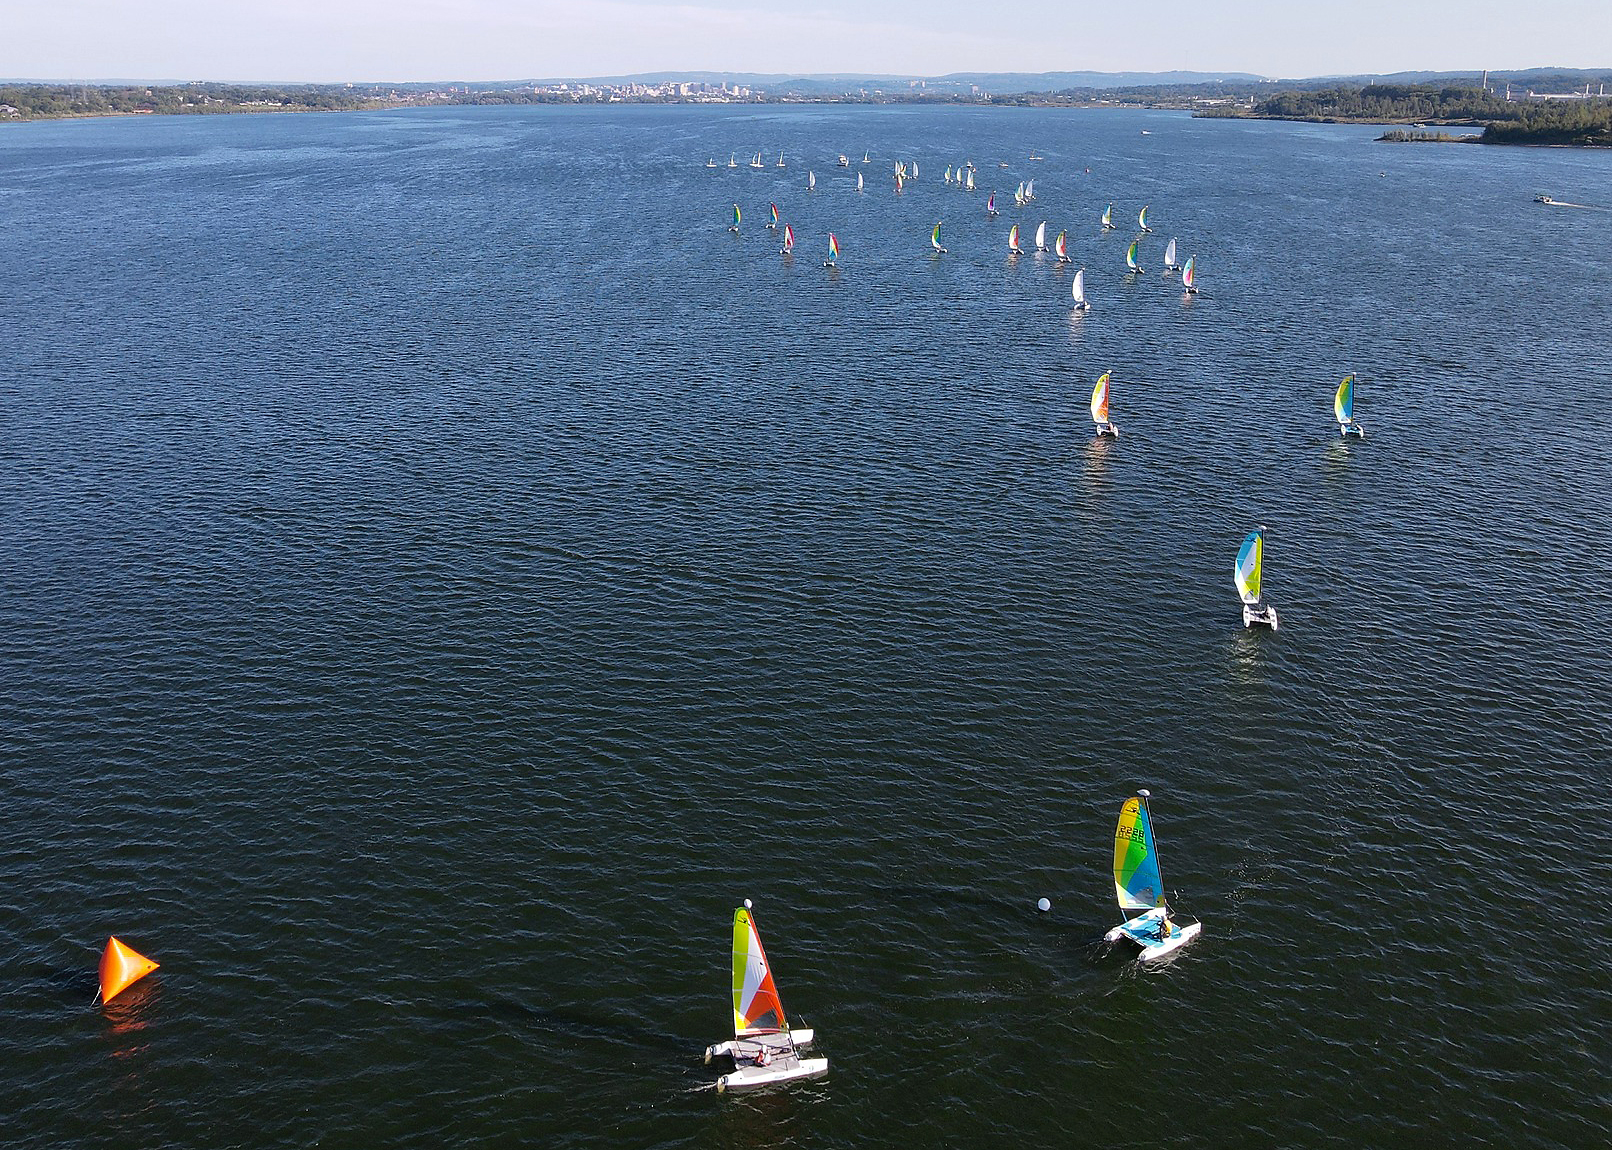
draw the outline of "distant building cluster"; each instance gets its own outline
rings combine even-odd
[[[610,102],[636,100],[684,101],[698,103],[723,103],[751,100],[757,95],[750,88],[738,85],[729,86],[725,81],[715,86],[708,83],[666,81],[658,84],[631,82],[616,83],[600,82],[588,83],[582,82],[533,85],[531,90],[540,95],[563,98],[567,96],[577,100]]]

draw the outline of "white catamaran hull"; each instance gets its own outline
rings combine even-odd
[[[705,1053],[705,1062],[710,1063],[714,1058],[726,1056],[735,1058],[753,1059],[763,1046],[773,1052],[780,1052],[809,1047],[816,1037],[812,1028],[800,1028],[774,1034],[755,1035],[734,1039],[708,1047]]]
[[[827,1058],[798,1059],[791,1056],[782,1056],[765,1066],[753,1063],[743,1065],[717,1079],[716,1088],[719,1093],[752,1089],[799,1079],[819,1078],[826,1075],[829,1067]]]
[[[1345,425],[1340,425],[1340,433],[1341,437],[1346,438],[1352,436],[1364,439],[1365,435],[1363,427],[1353,424],[1347,424]]]
[[[1113,943],[1126,938],[1140,948],[1138,960],[1144,962],[1159,960],[1172,954],[1201,934],[1203,924],[1196,922],[1183,926],[1172,924],[1172,933],[1166,938],[1159,938],[1160,912],[1155,910],[1132,919],[1110,930],[1105,936],[1105,942]]]
[[[1279,629],[1279,623],[1277,611],[1273,605],[1261,604],[1243,604],[1243,619],[1245,628],[1251,628],[1259,624],[1269,626],[1271,630],[1275,631]]]

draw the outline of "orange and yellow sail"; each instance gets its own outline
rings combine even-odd
[[[735,1037],[742,1037],[762,1033],[773,1033],[789,1030],[786,1018],[760,938],[749,910],[741,906],[735,911],[733,941],[733,1004]]]

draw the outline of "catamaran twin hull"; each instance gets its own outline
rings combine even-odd
[[[828,1058],[801,1058],[799,1052],[812,1043],[815,1034],[810,1028],[797,1030],[746,1035],[707,1048],[705,1059],[707,1063],[718,1057],[728,1057],[734,1061],[735,1069],[719,1077],[716,1084],[718,1092],[749,1089],[801,1079],[819,1078],[828,1074]]]
[[[1164,910],[1156,908],[1125,922],[1107,932],[1104,942],[1115,943],[1125,939],[1139,947],[1138,960],[1144,962],[1159,960],[1175,952],[1197,937],[1202,932],[1202,923],[1195,922],[1182,926],[1170,921],[1171,932],[1166,936],[1162,931],[1166,920]]]
[[[1243,618],[1245,629],[1250,629],[1257,625],[1266,625],[1273,631],[1279,630],[1279,621],[1277,611],[1274,605],[1264,604],[1245,604],[1243,608]]]

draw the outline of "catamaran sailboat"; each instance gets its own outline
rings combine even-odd
[[[814,171],[808,171],[808,191],[814,191],[816,183]]]
[[[770,203],[770,222],[766,225],[768,229],[776,231],[780,218],[778,209],[776,203]]]
[[[1011,226],[1008,240],[1010,255],[1014,256],[1018,256],[1023,254],[1020,244],[1020,226],[1016,223]]]
[[[837,268],[837,262],[840,252],[838,241],[836,236],[831,232],[828,237],[829,258],[824,262],[823,267],[828,268]]]
[[[1042,221],[1038,227],[1035,238],[1035,250],[1038,252],[1047,252],[1049,249],[1045,242],[1046,238],[1046,222]]]
[[[1198,294],[1197,280],[1195,266],[1195,255],[1189,257],[1182,270],[1182,282],[1187,296]]]
[[[736,234],[739,232],[739,228],[742,218],[740,207],[736,202],[732,206],[732,223],[728,230]]]
[[[857,174],[857,191],[861,193],[864,189],[864,179],[863,174],[859,171]]]
[[[1118,426],[1111,422],[1108,416],[1110,373],[1105,371],[1097,380],[1092,394],[1090,408],[1097,436],[1110,435],[1117,439],[1119,434]]]
[[[1067,250],[1067,235],[1066,231],[1060,231],[1054,242],[1054,251],[1060,263],[1071,262]]]
[[[1242,614],[1245,628],[1251,628],[1256,624],[1268,625],[1273,632],[1279,629],[1278,615],[1275,606],[1264,603],[1262,596],[1263,525],[1246,537],[1238,553],[1234,567],[1234,582],[1243,604]]]
[[[1111,202],[1106,208],[1101,218],[1101,225],[1103,230],[1114,230],[1115,226],[1112,221],[1112,206]]]
[[[1084,290],[1084,267],[1077,271],[1072,284],[1073,309],[1078,312],[1085,312],[1091,310],[1091,304],[1086,298]]]
[[[717,1078],[717,1092],[747,1089],[804,1078],[823,1077],[828,1071],[828,1058],[805,1058],[799,1053],[814,1042],[814,1032],[808,1028],[791,1029],[753,919],[749,898],[734,916],[732,962],[732,996],[734,1039],[709,1046],[705,1053],[706,1064],[717,1058],[732,1058],[734,1070]]]
[[[938,254],[947,254],[947,249],[940,244],[940,233],[941,223],[938,221],[933,230],[931,240],[934,251]]]
[[[1177,270],[1176,255],[1176,239],[1172,237],[1167,244],[1164,256],[1164,274],[1168,275]]]
[[[967,171],[966,176],[965,189],[971,192],[976,190],[975,178],[974,174],[974,170],[971,166]]]
[[[1150,205],[1144,205],[1139,213],[1138,220],[1138,224],[1139,230],[1145,233],[1151,232],[1152,229],[1147,225],[1146,220],[1148,210]]]
[[[728,163],[728,168],[733,169],[738,167],[735,154],[730,152],[730,159]]]
[[[995,207],[995,197],[994,191],[988,195],[988,201],[986,207],[986,212],[988,217],[993,217],[997,215],[997,211]]]
[[[1150,794],[1145,788],[1122,806],[1115,833],[1114,872],[1116,895],[1120,910],[1131,918],[1106,933],[1105,941],[1113,944],[1125,938],[1140,948],[1139,959],[1145,962],[1162,958],[1183,947],[1202,932],[1202,922],[1178,923],[1166,900],[1148,801]]]
[[[1137,255],[1138,241],[1133,240],[1127,249],[1126,260],[1129,275],[1140,276],[1144,270],[1137,262]]]
[[[1355,377],[1352,373],[1341,382],[1335,396],[1334,411],[1340,430],[1340,436],[1346,438],[1352,435],[1364,439],[1364,428],[1354,422],[1352,416],[1353,394]]]
[[[786,166],[784,154],[781,150],[778,160],[775,165],[777,169],[784,169]]]
[[[780,251],[780,256],[791,257],[795,243],[795,237],[792,229],[792,225],[786,224],[784,229],[783,242],[783,246]]]
[[[849,168],[849,158],[844,154],[840,154],[837,161],[838,166]]]
[[[750,164],[750,168],[759,170],[764,168],[764,163],[762,153],[758,151],[753,158]]]

